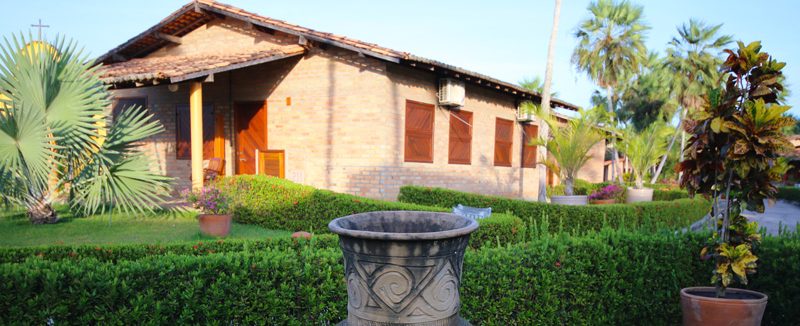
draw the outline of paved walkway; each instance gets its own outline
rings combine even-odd
[[[759,223],[760,227],[766,227],[768,234],[777,234],[780,227],[787,228],[790,230],[794,231],[800,221],[800,207],[794,205],[790,203],[782,201],[778,201],[772,206],[767,205],[764,213],[758,213],[746,211],[743,214],[751,220]]]

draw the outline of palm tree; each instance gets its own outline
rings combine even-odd
[[[113,125],[106,127],[111,120],[108,114],[109,94],[96,75],[90,59],[77,49],[74,42],[66,42],[63,37],[50,44],[20,35],[0,45],[0,93],[4,99],[0,116],[0,199],[25,207],[31,222],[37,224],[57,222],[58,218],[52,204],[59,199],[65,199],[74,213],[93,214],[114,208],[129,211],[153,210],[168,195],[169,179],[152,171],[149,159],[138,150],[138,142],[162,131],[163,127],[141,108],[128,108],[118,117]]]
[[[633,171],[635,182],[635,189],[644,189],[644,177],[649,170],[658,163],[660,158],[667,153],[667,139],[672,130],[668,128],[665,122],[658,120],[639,130],[631,126],[623,132],[624,136],[620,142],[620,146],[626,157],[630,160]]]
[[[542,94],[542,105],[543,111],[546,115],[550,116],[550,104],[551,96],[556,95],[551,92],[552,70],[554,56],[555,46],[560,15],[561,0],[555,0],[555,4],[553,18],[553,22],[549,42],[546,62],[545,79],[540,94]],[[538,195],[538,202],[546,202],[547,198],[547,169],[546,165],[539,166]],[[539,129],[539,139],[545,139],[545,144],[549,134],[549,129],[547,124],[540,124]],[[537,155],[542,161],[546,161],[547,151],[544,146],[539,146]]]
[[[548,137],[541,137],[533,141],[533,144],[544,148],[556,164],[548,164],[548,167],[558,174],[564,182],[566,195],[570,196],[574,194],[573,187],[579,170],[591,157],[589,150],[604,139],[603,132],[598,126],[602,114],[598,114],[598,107],[588,111],[580,110],[578,117],[569,119],[566,124],[559,122],[557,118],[540,108],[535,113],[552,131]]]
[[[632,78],[623,91],[617,115],[620,121],[632,124],[637,131],[641,131],[651,124],[657,121],[667,122],[674,114],[678,103],[671,98],[672,83],[672,73],[665,64],[665,60],[656,53],[650,53],[646,61],[643,60],[642,69],[637,78]]]
[[[719,81],[719,74],[716,70],[722,62],[720,55],[722,49],[732,41],[732,37],[728,35],[717,36],[722,24],[710,26],[691,18],[688,24],[684,24],[677,28],[678,36],[673,38],[667,51],[666,62],[675,75],[673,88],[675,96],[679,100],[680,110],[679,122],[676,128],[676,132],[673,137],[681,136],[681,148],[685,148],[686,135],[682,128],[683,121],[688,113],[697,109],[703,102],[707,90],[715,86]],[[655,183],[666,161],[666,154],[662,159],[651,182]],[[683,162],[683,151],[681,151],[679,160]],[[672,148],[675,138],[670,143],[668,151]]]
[[[590,4],[587,9],[593,14],[581,23],[575,35],[579,42],[572,56],[572,60],[578,70],[583,71],[601,87],[606,90],[607,108],[608,112],[614,112],[614,99],[617,95],[620,85],[625,83],[625,77],[630,76],[632,71],[638,70],[639,65],[646,54],[644,42],[645,32],[649,28],[642,20],[643,7],[624,1],[618,2],[610,0],[599,0]],[[617,148],[612,146],[612,178],[616,175],[620,182],[622,177],[616,173]],[[612,137],[612,145],[615,141],[616,137]]]

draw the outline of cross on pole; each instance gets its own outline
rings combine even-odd
[[[42,28],[48,28],[51,26],[47,25],[43,25],[41,19],[39,19],[38,22],[38,24],[32,24],[31,27],[35,27],[38,28],[38,38],[41,42],[42,38]]]

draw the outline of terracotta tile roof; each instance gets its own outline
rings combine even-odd
[[[122,61],[140,56],[156,49],[166,41],[158,38],[157,33],[181,36],[209,21],[215,16],[236,18],[260,26],[294,35],[302,36],[312,41],[344,48],[387,61],[406,64],[425,70],[444,73],[449,77],[454,77],[502,92],[508,93],[523,99],[541,99],[541,94],[523,88],[518,85],[506,82],[472,71],[408,53],[387,48],[374,44],[330,33],[323,32],[267,17],[226,4],[216,2],[212,0],[195,0],[185,5],[154,26],[98,58],[97,62],[107,62]],[[572,110],[576,110],[578,106],[553,97],[552,104]],[[121,56],[122,60],[114,59]]]
[[[98,71],[101,80],[106,83],[114,83],[133,82],[149,80],[168,80],[175,82],[203,76],[210,73],[219,72],[240,68],[246,66],[277,60],[301,54],[305,52],[304,48],[298,45],[288,45],[280,48],[243,53],[227,54],[172,56],[133,59],[100,67]]]

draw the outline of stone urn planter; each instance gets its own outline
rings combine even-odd
[[[470,325],[459,316],[460,304],[459,288],[461,283],[463,257],[471,233],[477,229],[478,223],[471,219],[448,213],[405,211],[380,211],[356,214],[335,219],[329,223],[329,229],[339,236],[341,249],[343,253],[348,294],[348,317],[338,325],[368,325],[372,326],[395,325]]]
[[[584,195],[577,195],[569,196],[563,195],[565,196],[551,196],[551,203],[555,204],[568,205],[588,205],[588,196]]]
[[[597,200],[592,200],[591,199],[590,204],[595,205],[604,205],[615,204],[617,200],[613,199],[595,199]]]
[[[684,326],[715,325],[748,326],[756,326],[760,325],[768,300],[767,295],[754,291],[731,288],[727,288],[725,298],[717,298],[715,287],[691,287],[682,289],[680,293]]]
[[[638,189],[632,188],[628,188],[626,194],[626,203],[644,202],[648,202],[652,201],[653,195],[653,189],[648,188]]]
[[[226,236],[230,233],[232,217],[230,214],[201,214],[196,218],[198,218],[200,229],[202,233],[209,236],[213,236],[217,237]]]

